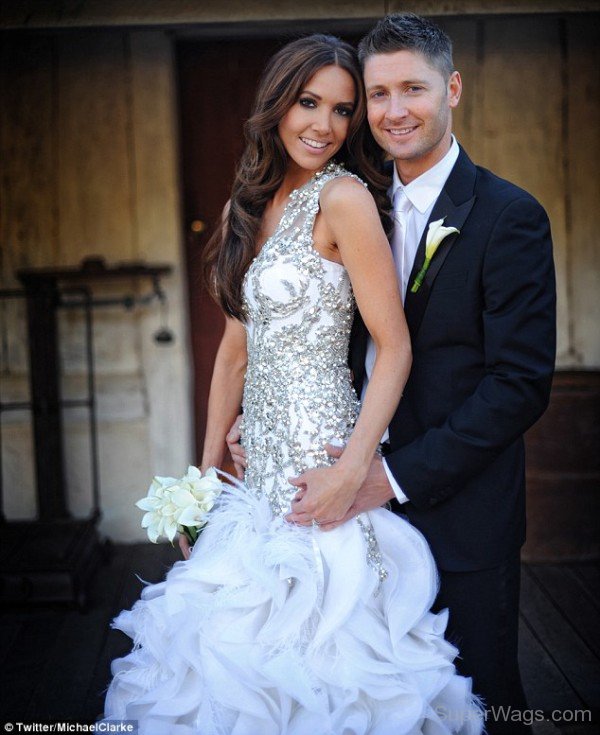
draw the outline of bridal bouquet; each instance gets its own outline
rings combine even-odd
[[[142,519],[141,526],[146,529],[151,542],[156,543],[159,536],[164,536],[172,542],[177,532],[183,533],[193,545],[207,522],[209,513],[223,489],[223,483],[219,480],[216,470],[211,467],[203,475],[197,467],[189,466],[186,474],[180,479],[168,477],[154,477],[148,491],[148,495],[137,502],[136,506],[146,512]]]

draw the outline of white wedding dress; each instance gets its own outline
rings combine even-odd
[[[457,675],[453,662],[458,652],[444,637],[448,612],[430,613],[438,586],[435,566],[425,538],[405,521],[383,508],[364,514],[331,532],[289,525],[284,519],[296,490],[286,480],[308,468],[330,463],[323,447],[327,440],[347,441],[359,409],[347,365],[348,343],[355,304],[345,267],[322,258],[313,247],[312,232],[322,187],[334,177],[350,175],[342,168],[331,163],[293,194],[277,230],[250,266],[244,284],[248,342],[248,365],[244,395],[243,441],[248,457],[247,479],[222,496],[188,561],[178,561],[162,583],[147,586],[132,610],[122,612],[112,624],[134,640],[132,653],[114,661],[105,707],[106,719],[138,719],[140,735],[418,735],[478,734],[482,731],[481,706],[471,692],[471,680]]]

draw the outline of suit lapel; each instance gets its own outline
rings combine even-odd
[[[412,339],[416,338],[430,295],[433,284],[454,242],[460,237],[460,233],[453,233],[443,240],[435,254],[428,269],[423,283],[416,293],[409,291],[425,259],[425,249],[428,227],[431,222],[444,218],[444,226],[453,227],[461,230],[475,202],[474,188],[476,169],[461,147],[459,156],[442,192],[436,201],[420,241],[412,271],[409,279],[405,305],[405,313]]]
[[[444,217],[446,226],[454,226],[460,230],[467,218],[475,201],[474,192],[476,173],[476,168],[461,146],[458,159],[433,209],[428,223]],[[421,239],[409,281],[409,287],[405,303],[405,313],[412,339],[415,339],[425,311],[433,282],[458,235],[454,234],[442,242],[432,261],[424,282],[416,294],[410,293],[410,286],[424,261],[427,226]],[[359,395],[364,377],[368,333],[360,315],[357,311],[352,331],[349,362],[354,374],[355,386]],[[385,171],[391,176],[391,161]]]
[[[368,332],[358,308],[355,312],[351,333],[350,341],[349,364],[353,374],[353,383],[358,396],[360,396],[365,374],[365,364],[367,351],[368,337]]]

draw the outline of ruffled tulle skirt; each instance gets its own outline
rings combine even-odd
[[[188,560],[177,562],[162,583],[147,586],[132,610],[122,612],[112,624],[134,640],[132,653],[112,663],[112,679],[106,697],[105,718],[138,720],[140,735],[444,735],[451,733],[471,735],[482,732],[481,705],[471,692],[471,681],[456,674],[453,662],[458,652],[444,637],[448,612],[429,612],[437,591],[436,569],[428,547],[422,536],[404,520],[381,508],[368,514],[377,538],[387,576],[383,583],[367,560],[367,544],[362,527],[354,520],[330,532],[293,526],[272,514],[266,499],[258,499],[240,486],[223,496]]]

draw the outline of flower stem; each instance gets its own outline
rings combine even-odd
[[[431,259],[426,258],[413,283],[411,289],[411,293],[416,293],[422,285],[424,278],[429,267]]]
[[[199,535],[198,530],[194,527],[183,526],[183,532],[186,537],[189,541],[191,546],[195,543]]]

